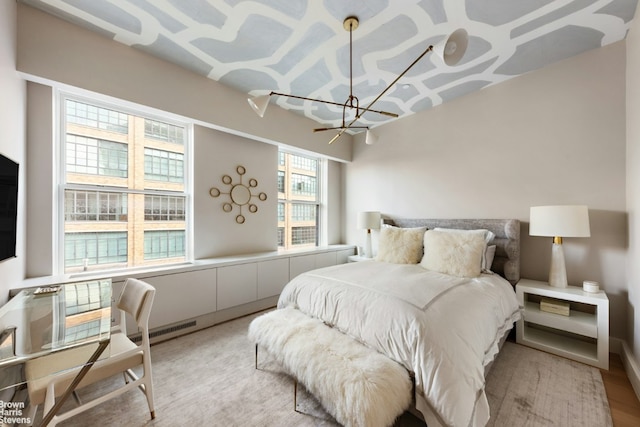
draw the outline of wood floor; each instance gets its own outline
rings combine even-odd
[[[621,359],[617,354],[610,353],[610,367],[609,371],[601,370],[602,377],[611,411],[614,427],[636,427],[640,426],[640,403],[633,389],[624,369]]]

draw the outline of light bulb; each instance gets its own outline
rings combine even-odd
[[[457,43],[454,41],[449,41],[445,46],[445,55],[450,55],[454,54],[457,49]]]

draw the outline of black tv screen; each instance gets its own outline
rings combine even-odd
[[[0,154],[0,261],[16,256],[17,207],[18,199],[18,171],[19,165],[15,162]]]

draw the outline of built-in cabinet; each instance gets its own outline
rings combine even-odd
[[[217,310],[221,310],[236,306],[257,300],[258,291],[257,278],[257,263],[249,263],[237,265],[217,268]]]
[[[169,330],[170,336],[199,329],[226,320],[255,312],[275,305],[278,297],[284,287],[291,279],[304,272],[318,268],[345,263],[354,252],[354,246],[341,245],[333,247],[306,251],[271,254],[260,254],[201,261],[175,271],[150,272],[133,276],[148,282],[156,288],[156,294],[150,319],[151,332],[158,331],[158,336]],[[125,278],[113,278],[114,296],[115,301],[123,285]],[[134,325],[131,319],[127,325]]]
[[[282,259],[278,259],[260,262],[257,263],[257,278],[258,284],[257,291],[259,300],[262,299],[279,295],[286,284],[289,280],[290,258],[284,258]]]
[[[138,277],[156,287],[156,295],[149,321],[150,328],[171,324],[187,319],[200,316],[217,310],[217,296],[216,292],[217,278],[214,270],[197,270],[187,272],[146,277]],[[114,283],[114,299],[116,299],[124,282]],[[134,325],[133,321],[129,321],[128,325]]]

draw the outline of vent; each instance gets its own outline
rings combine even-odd
[[[196,320],[177,325],[163,329],[152,332],[149,334],[149,338],[152,339],[159,336],[175,332],[184,329],[196,326]],[[137,336],[132,338],[132,342],[139,342],[143,339],[141,336]]]

